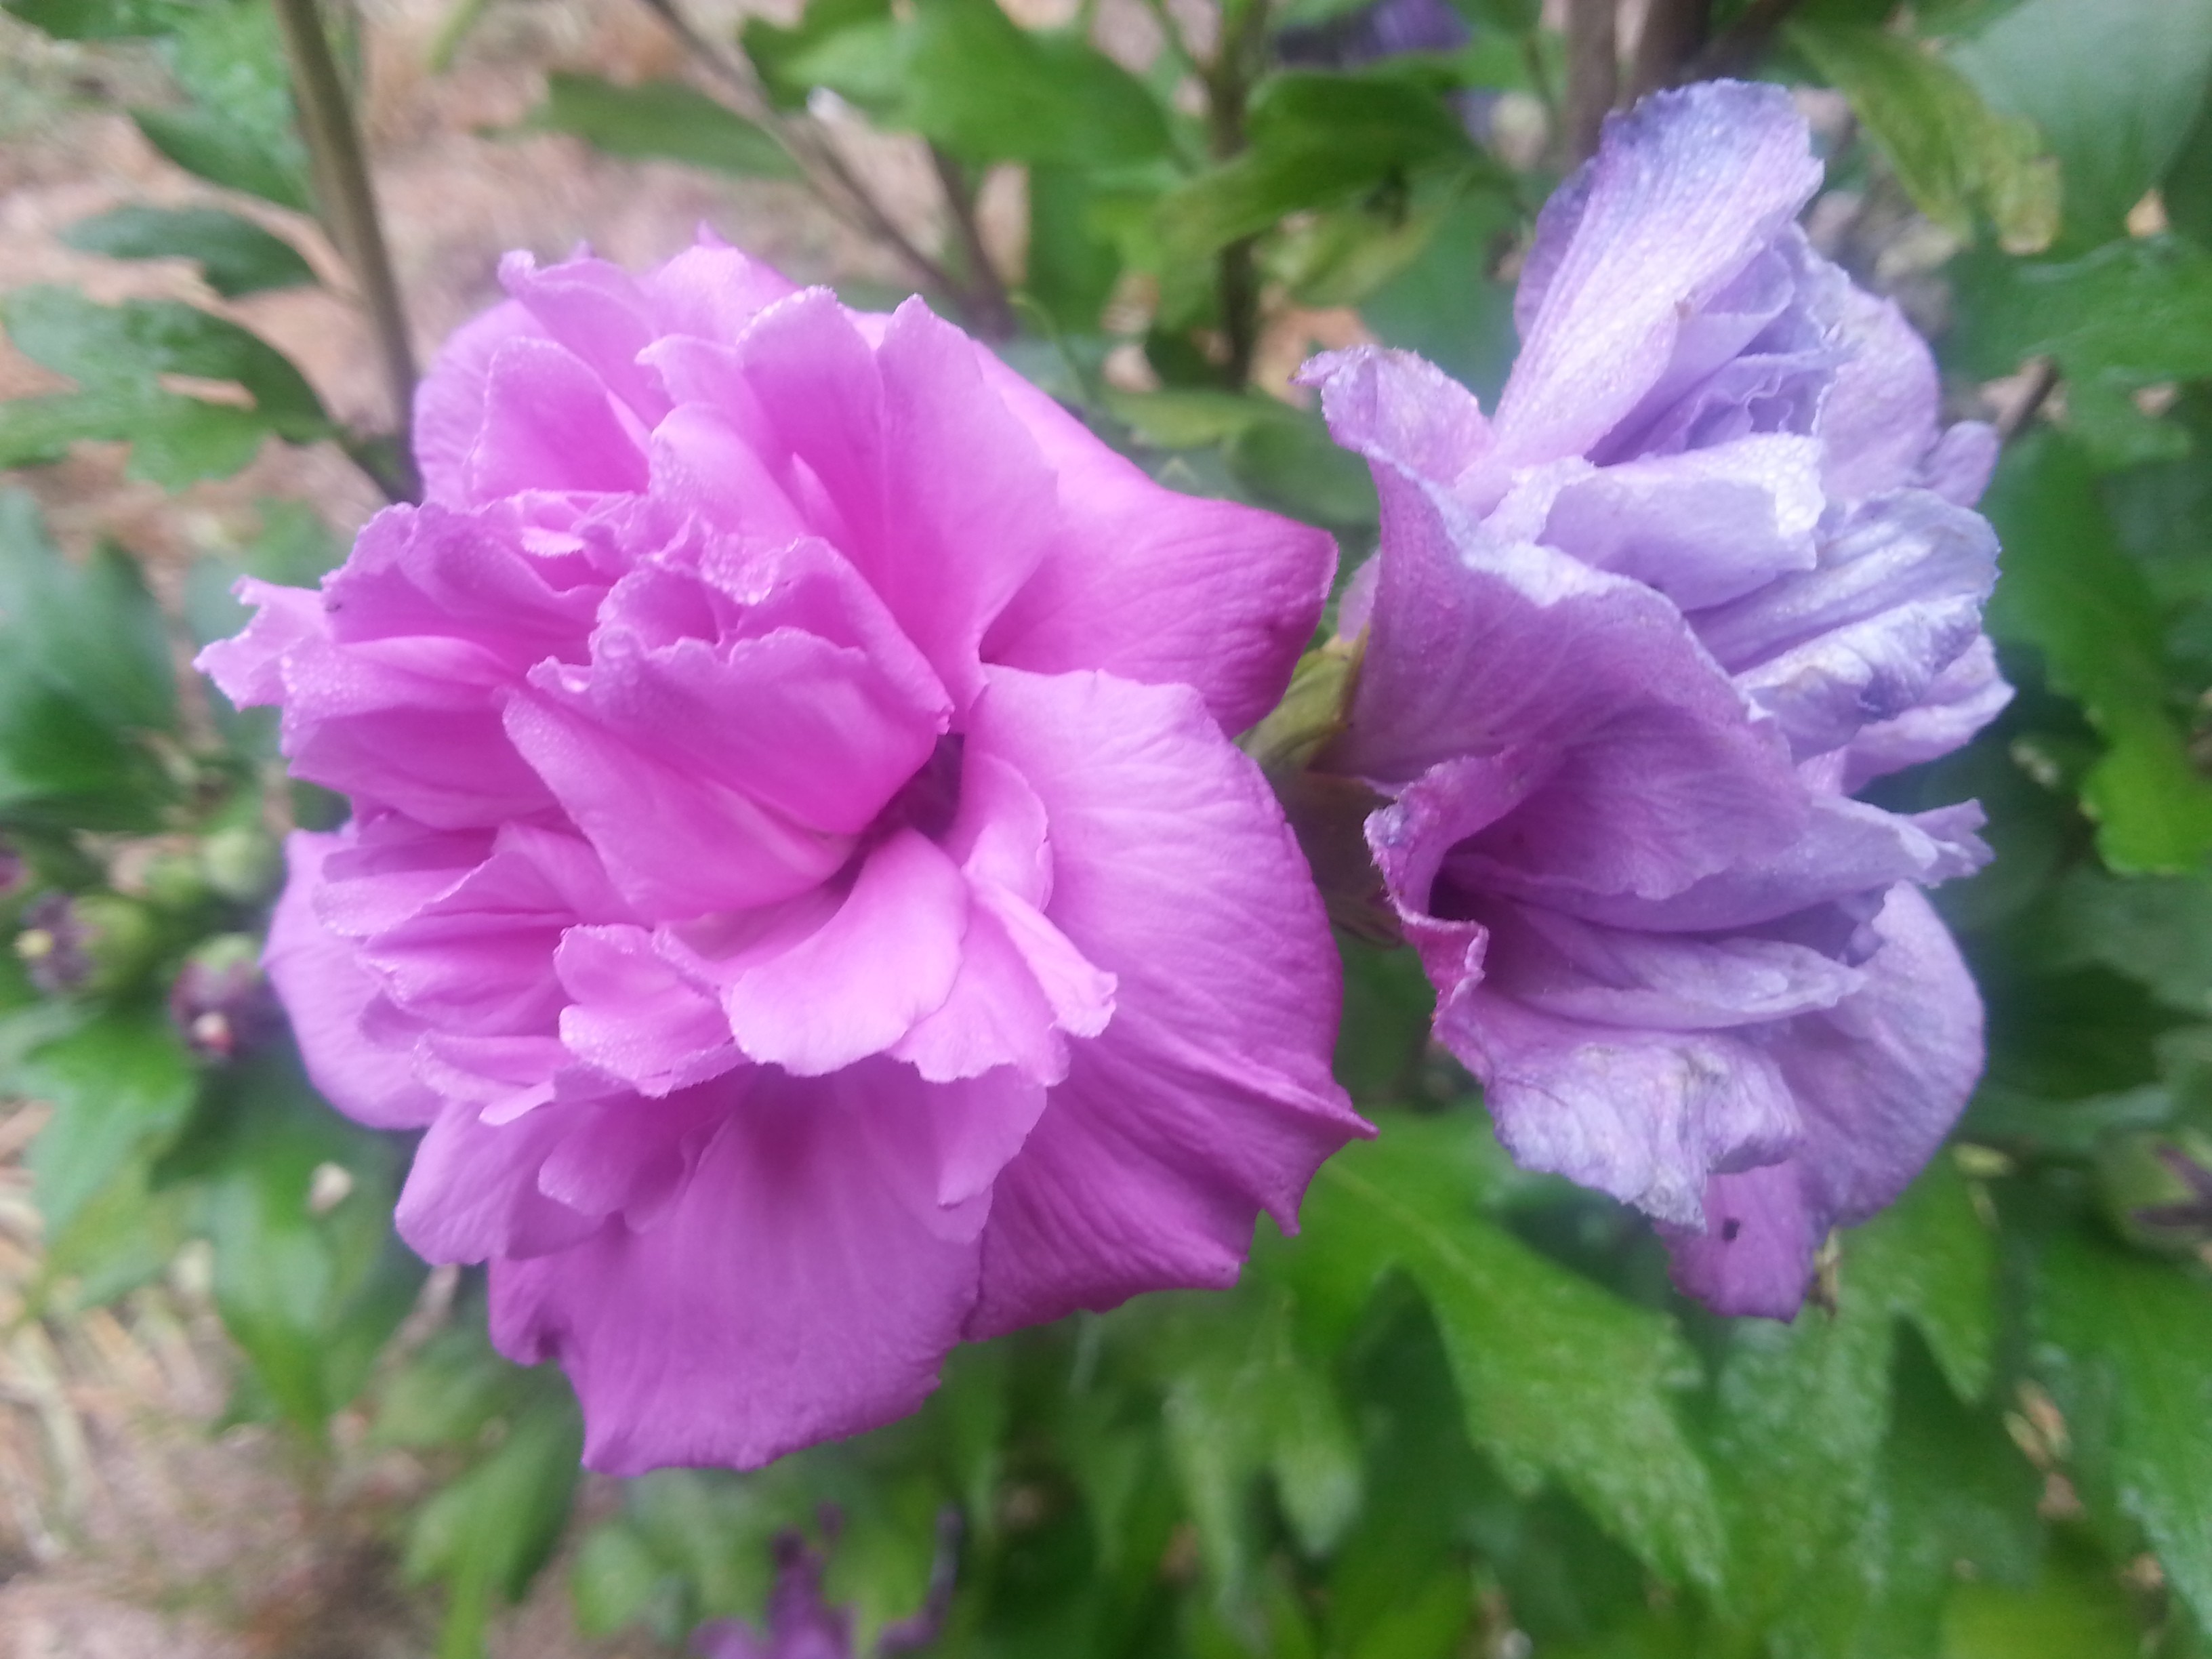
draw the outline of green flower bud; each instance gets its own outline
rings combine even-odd
[[[152,911],[138,902],[110,892],[74,896],[52,893],[31,906],[13,945],[35,986],[47,994],[105,994],[131,983],[149,967],[159,942]]]

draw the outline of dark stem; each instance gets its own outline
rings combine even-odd
[[[2033,422],[2057,386],[2060,378],[2056,362],[2049,357],[2037,358],[2032,367],[2031,374],[2020,400],[2003,414],[1997,422],[1997,433],[2001,442],[2009,442]]]
[[[1802,4],[1803,0],[1754,0],[1733,25],[1710,41],[1681,73],[1680,80],[1687,81],[1741,75],[1752,68],[1765,52],[1772,37]]]
[[[1630,88],[1630,100],[1675,83],[1686,67],[1705,46],[1711,28],[1712,0],[1650,0],[1635,55]]]
[[[1618,0],[1567,0],[1566,25],[1568,53],[1565,133],[1571,161],[1578,163],[1595,154],[1606,115],[1613,108],[1619,92]]]
[[[907,236],[836,151],[833,141],[803,118],[786,118],[770,106],[746,58],[722,49],[693,26],[673,0],[640,0],[731,94],[738,111],[773,136],[806,173],[825,202],[849,222],[888,246],[921,283],[946,297],[972,325],[983,329],[975,301],[948,270]]]
[[[1267,0],[1244,0],[1223,8],[1220,39],[1205,78],[1208,97],[1209,145],[1214,161],[1227,161],[1245,149],[1250,86],[1263,64],[1268,14]],[[1222,377],[1231,388],[1242,389],[1249,380],[1258,343],[1261,295],[1256,260],[1256,238],[1244,238],[1228,245],[1219,252],[1217,286],[1226,354]]]
[[[369,321],[399,434],[395,474],[375,480],[390,493],[397,484],[410,498],[419,493],[419,483],[404,437],[411,421],[413,394],[417,375],[404,305],[390,261],[363,149],[342,81],[313,0],[273,0],[286,52],[301,134],[309,155],[320,216],[358,286]]]
[[[933,143],[929,147],[930,160],[945,196],[950,217],[962,249],[963,273],[967,279],[962,289],[963,305],[976,332],[990,339],[1009,339],[1017,331],[1017,322],[1006,289],[990,258],[976,215],[976,195],[960,162]]]

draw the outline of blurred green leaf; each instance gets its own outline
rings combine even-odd
[[[2144,1641],[2115,1572],[2076,1545],[2056,1553],[2033,1587],[2025,1589],[1969,1581],[1956,1587],[1944,1616],[1942,1659],[2139,1659]]]
[[[758,15],[747,18],[741,31],[744,47],[779,108],[802,110],[811,92],[817,87],[830,89],[863,110],[879,114],[896,109],[903,95],[902,59],[907,43],[891,14],[890,0],[811,0],[795,27],[782,27]]]
[[[4,9],[18,19],[57,38],[74,40],[105,40],[169,33],[188,22],[195,8],[190,0],[8,0]]]
[[[1986,503],[2006,549],[2005,574],[1990,608],[1990,627],[2000,640],[2033,645],[2041,650],[2053,687],[2078,700],[2107,746],[2081,786],[2083,805],[2099,824],[2099,845],[2109,866],[2121,872],[2175,872],[2197,868],[2212,848],[2212,785],[2197,771],[2168,702],[2168,675],[2159,649],[2158,618],[2140,571],[2122,553],[2096,493],[2094,480],[2078,449],[2056,434],[2039,432],[2010,447]]]
[[[2106,379],[2125,387],[2212,375],[2212,256],[2178,238],[2117,240],[2079,258],[2063,260],[1978,260],[1966,266],[1961,283],[1959,325],[1949,343],[1962,368],[1985,377],[2010,374],[2032,356],[2053,356],[2070,380]]]
[[[80,439],[130,441],[133,474],[175,489],[203,477],[225,477],[249,461],[267,434],[307,444],[337,432],[303,376],[281,352],[234,324],[176,301],[139,300],[103,307],[72,289],[37,286],[0,297],[0,319],[15,347],[42,365],[79,381],[80,391],[0,404],[0,466],[56,460]],[[249,406],[183,393],[162,384],[169,376],[230,384],[245,394]]]
[[[1031,32],[1019,27],[994,0],[916,0],[899,120],[963,161],[980,164],[1004,161],[1093,168],[1152,160],[1170,152],[1170,131],[1161,107],[1141,82],[1086,42],[1079,32]]]
[[[283,157],[273,155],[223,116],[203,108],[162,109],[148,107],[133,110],[131,117],[149,143],[171,161],[201,178],[227,188],[237,190],[297,212],[312,211],[310,192],[304,170]]]
[[[548,75],[546,98],[525,118],[523,131],[565,132],[582,138],[607,154],[629,159],[672,161],[738,176],[794,179],[800,175],[795,163],[768,131],[695,88],[674,81],[650,81],[626,87],[589,75],[556,71]]]
[[[2057,966],[2097,964],[2148,985],[2168,1006],[2200,1015],[2212,1014],[2212,884],[2201,878],[2145,877],[2116,878],[2087,865],[2070,871],[2054,895],[2046,921],[2048,948]]]
[[[1443,90],[1410,76],[1381,71],[1356,76],[1291,70],[1267,78],[1253,95],[1245,151],[1163,198],[1158,217],[1165,247],[1177,260],[1200,259],[1231,242],[1267,229],[1292,211],[1340,205],[1379,189],[1406,189],[1417,170],[1449,167],[1480,178],[1495,171],[1470,142]]]
[[[1442,1334],[1472,1440],[1496,1457],[1516,1486],[1531,1491],[1549,1474],[1583,1503],[1607,1529],[1666,1577],[1708,1583],[1719,1577],[1722,1538],[1711,1484],[1675,1413],[1674,1391],[1696,1374],[1689,1352],[1670,1320],[1621,1301],[1530,1249],[1474,1211],[1481,1184],[1468,1125],[1449,1115],[1435,1119],[1392,1118],[1376,1141],[1352,1146],[1324,1166],[1310,1194],[1298,1256],[1333,1256],[1336,1273],[1364,1271],[1370,1284],[1394,1267],[1406,1272],[1425,1295]]]
[[[641,1619],[670,1575],[666,1567],[634,1527],[619,1517],[599,1523],[585,1535],[568,1574],[568,1587],[579,1630],[589,1638],[609,1637]]]
[[[222,1077],[214,1114],[179,1146],[173,1167],[203,1182],[203,1226],[214,1248],[214,1296],[226,1329],[251,1361],[270,1399],[286,1420],[319,1436],[329,1416],[359,1394],[379,1348],[407,1312],[421,1279],[422,1267],[391,1231],[398,1163],[391,1143],[342,1119],[313,1093],[289,1054],[279,1049],[244,1062]]]
[[[158,1151],[185,1123],[198,1093],[199,1077],[160,1004],[119,1006],[34,1053],[24,1067],[25,1089],[53,1104],[53,1115],[32,1144],[29,1159],[39,1209],[49,1229],[64,1230],[83,1206],[132,1163]]]
[[[2008,248],[2025,252],[2048,246],[2058,228],[2059,184],[2048,161],[2039,160],[2040,144],[2032,124],[1996,115],[1971,82],[1942,59],[1875,22],[1856,26],[1801,19],[1789,26],[1789,40],[1820,75],[1844,94],[1888,161],[1900,185],[1923,214],[1962,237],[1971,235],[1976,205],[1986,211]]]
[[[372,1435],[374,1444],[421,1449],[465,1445],[477,1438],[489,1423],[523,1403],[532,1389],[531,1373],[496,1353],[489,1344],[481,1307],[473,1302],[465,1305],[453,1322],[428,1340],[377,1392]]]
[[[152,1183],[152,1159],[142,1154],[129,1160],[100,1189],[89,1196],[64,1224],[47,1217],[37,1298],[57,1297],[70,1311],[106,1304],[161,1275],[190,1235],[187,1196],[173,1188],[156,1188]]]
[[[2204,106],[2208,76],[2212,74],[2212,0],[2027,0],[1954,52],[1952,59],[1996,106],[2033,122],[2062,163],[2067,240],[2082,247],[2118,234],[2130,208],[2163,176]]]
[[[1440,210],[1419,254],[1358,304],[1362,318],[1384,343],[1415,351],[1471,387],[1492,407],[1518,343],[1512,319],[1512,286],[1489,277],[1499,243],[1520,229],[1521,212],[1508,191],[1480,185],[1452,192],[1449,205]]]
[[[2127,1252],[2079,1231],[2056,1237],[2041,1260],[2035,1311],[2039,1363],[2074,1437],[2072,1474],[2092,1509],[2115,1508],[2142,1527],[2170,1582],[2202,1621],[2212,1618],[2212,1510],[2203,1500],[2212,1484],[2212,1287],[2191,1270]]]
[[[71,565],[47,540],[31,497],[13,491],[0,493],[0,654],[9,675],[33,679],[64,693],[105,726],[163,730],[173,722],[176,693],[167,635],[160,611],[132,560],[119,550],[104,546],[82,565]]]
[[[564,1384],[540,1375],[533,1396],[508,1422],[504,1438],[483,1461],[426,1503],[411,1519],[403,1565],[410,1581],[439,1580],[445,1587],[448,1604],[437,1648],[438,1659],[480,1659],[486,1629],[498,1603],[519,1600],[557,1544],[566,1526],[578,1478],[582,1426]]]
[[[204,208],[164,209],[128,204],[70,226],[62,239],[70,246],[119,259],[138,260],[179,258],[197,263],[210,287],[226,297],[271,289],[312,284],[317,280],[313,269],[293,246],[250,220],[221,210]]]

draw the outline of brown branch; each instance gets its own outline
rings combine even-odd
[[[1564,136],[1570,148],[1570,159],[1577,164],[1595,154],[1606,115],[1613,109],[1619,95],[1618,0],[1567,0],[1568,81]]]
[[[381,486],[412,494],[420,489],[404,435],[411,422],[413,394],[417,375],[404,305],[389,257],[360,135],[313,0],[275,0],[274,9],[287,56],[300,127],[310,159],[319,216],[352,273],[368,314],[400,438],[398,477],[377,478]]]
[[[1685,68],[1707,44],[1711,19],[1712,0],[1650,0],[1637,46],[1629,90],[1631,102],[1653,91],[1674,84]]]
[[[2056,362],[2047,356],[2034,360],[2030,368],[2029,375],[2020,399],[2002,413],[1996,425],[2000,443],[2008,443],[2031,424],[2057,388],[2060,377]]]
[[[1018,331],[1011,298],[985,245],[976,212],[976,196],[960,162],[933,143],[928,146],[930,160],[945,196],[951,221],[962,248],[963,271],[969,281],[963,285],[963,305],[971,313],[971,322],[976,331],[989,339],[1010,339]]]
[[[1224,8],[1220,38],[1204,79],[1207,94],[1209,148],[1215,161],[1227,161],[1245,150],[1250,85],[1263,65],[1269,10],[1267,0],[1245,0]],[[1260,287],[1256,260],[1256,239],[1248,237],[1227,245],[1218,256],[1217,292],[1227,355],[1222,375],[1230,386],[1241,390],[1249,379],[1260,334]]]

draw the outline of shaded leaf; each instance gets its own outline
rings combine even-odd
[[[170,33],[188,22],[194,9],[190,0],[9,0],[4,9],[15,17],[57,38],[74,40],[104,40]]]
[[[149,143],[171,161],[209,182],[252,195],[296,212],[311,212],[311,195],[304,170],[284,156],[272,155],[234,124],[206,108],[189,107],[182,109],[140,108],[131,112],[132,119]]]
[[[1923,214],[1961,236],[1971,234],[1975,206],[1988,213],[2008,247],[2024,252],[2048,246],[2057,230],[2059,183],[2047,161],[2038,161],[2040,146],[2033,125],[1995,114],[1967,77],[1914,42],[1873,23],[1856,26],[1800,20],[1790,27],[1789,39],[1824,78],[1846,94],[1907,193]]]
[[[53,1104],[53,1115],[32,1144],[29,1158],[40,1212],[49,1229],[64,1230],[90,1200],[132,1164],[161,1149],[185,1124],[198,1093],[199,1077],[161,1005],[118,1006],[37,1051],[25,1065],[22,1079],[26,1091]]]
[[[306,260],[292,245],[240,216],[210,208],[163,209],[129,204],[70,226],[62,239],[71,247],[120,259],[185,258],[198,264],[209,286],[225,297],[313,283],[318,279]]]
[[[628,159],[672,161],[738,176],[796,179],[799,171],[785,150],[766,131],[690,86],[672,81],[650,81],[628,87],[588,75],[555,71],[548,75],[546,99],[525,118],[524,130],[567,132],[611,155]]]
[[[2212,0],[2027,0],[1954,52],[1952,59],[1996,106],[2033,122],[2062,163],[2068,240],[2082,246],[2118,234],[2129,209],[2165,174],[2204,106],[2208,75],[2212,75]]]
[[[1449,1115],[1436,1119],[1389,1119],[1378,1141],[1352,1146],[1324,1166],[1307,1201],[1306,1232],[1291,1271],[1303,1274],[1309,1257],[1334,1257],[1335,1273],[1364,1272],[1370,1283],[1394,1267],[1407,1273],[1426,1297],[1443,1340],[1472,1440],[1494,1455],[1516,1485],[1531,1490],[1548,1474],[1581,1500],[1607,1529],[1666,1576],[1710,1582],[1720,1573],[1720,1529],[1711,1481],[1676,1417],[1674,1394],[1696,1370],[1671,1321],[1620,1300],[1534,1251],[1474,1212],[1481,1185],[1468,1124]]]
[[[818,87],[832,90],[862,109],[878,115],[896,109],[904,94],[905,81],[901,72],[907,43],[892,17],[889,0],[811,0],[795,26],[782,27],[758,15],[747,18],[741,33],[744,47],[778,106],[793,111],[803,109],[811,91]]]
[[[918,0],[898,120],[964,161],[979,163],[1008,161],[1095,167],[1152,160],[1170,151],[1169,129],[1162,110],[1144,84],[1073,31],[1041,33],[1021,29],[994,0]]]
[[[2077,700],[2104,739],[2106,750],[2082,781],[2083,808],[2099,823],[2099,845],[2109,866],[2127,872],[2195,869],[2212,848],[2212,784],[2197,772],[2167,701],[2167,672],[2158,647],[2157,615],[2141,573],[2122,553],[2079,450],[2048,433],[2033,434],[2008,450],[1986,505],[2006,548],[2006,574],[1990,610],[1990,627],[2001,641],[2032,645],[2041,651],[2052,686]]]
[[[2091,1506],[2115,1508],[2142,1527],[2172,1584],[2203,1621],[2212,1620],[2212,1511],[2203,1498],[2212,1489],[2212,1287],[2183,1268],[2129,1253],[2076,1231],[2057,1237],[2043,1258],[2035,1304],[2039,1363],[2073,1433],[2079,1483]]]

